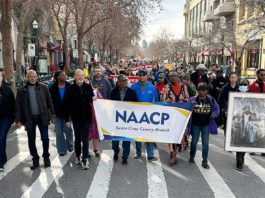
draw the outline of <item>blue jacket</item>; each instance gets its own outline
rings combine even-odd
[[[139,82],[134,83],[131,87],[131,89],[135,90],[137,95],[138,101],[139,102],[155,102],[159,101],[158,98],[158,94],[157,90],[154,85],[150,84],[152,83],[147,82],[146,87],[143,93],[142,91],[141,91]]]

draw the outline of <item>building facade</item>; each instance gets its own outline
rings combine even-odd
[[[264,52],[263,48],[264,44],[264,34],[256,33],[256,29],[253,25],[253,21],[260,17],[262,13],[258,11],[254,4],[247,3],[247,0],[186,0],[183,13],[185,18],[184,39],[188,40],[190,44],[189,56],[191,61],[195,61],[190,58],[196,56],[196,62],[200,62],[202,60],[207,63],[216,63],[220,65],[228,64],[231,60],[232,66],[235,66],[239,59],[241,60],[241,75],[254,75],[257,68],[264,68],[265,60]]]

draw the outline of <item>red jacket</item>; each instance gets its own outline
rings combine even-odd
[[[252,84],[249,85],[249,91],[252,92],[256,93],[260,93],[260,88],[258,83],[256,79]],[[265,82],[263,82],[263,92],[261,93],[265,93]]]

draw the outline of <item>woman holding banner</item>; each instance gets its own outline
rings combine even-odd
[[[179,73],[175,71],[171,71],[169,76],[170,78],[170,84],[165,86],[162,91],[160,97],[162,101],[171,102],[186,102],[189,97],[188,91],[186,86],[181,82]],[[177,159],[176,154],[177,156],[177,150],[180,145],[175,144],[169,144],[170,158],[169,164],[172,165],[176,164],[177,163]],[[186,135],[184,135],[182,144],[181,145],[186,145],[188,144],[188,140]],[[181,147],[180,150],[182,150]]]

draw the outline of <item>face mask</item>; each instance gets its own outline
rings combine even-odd
[[[240,92],[247,92],[248,90],[248,86],[244,85],[240,85],[239,88]]]

